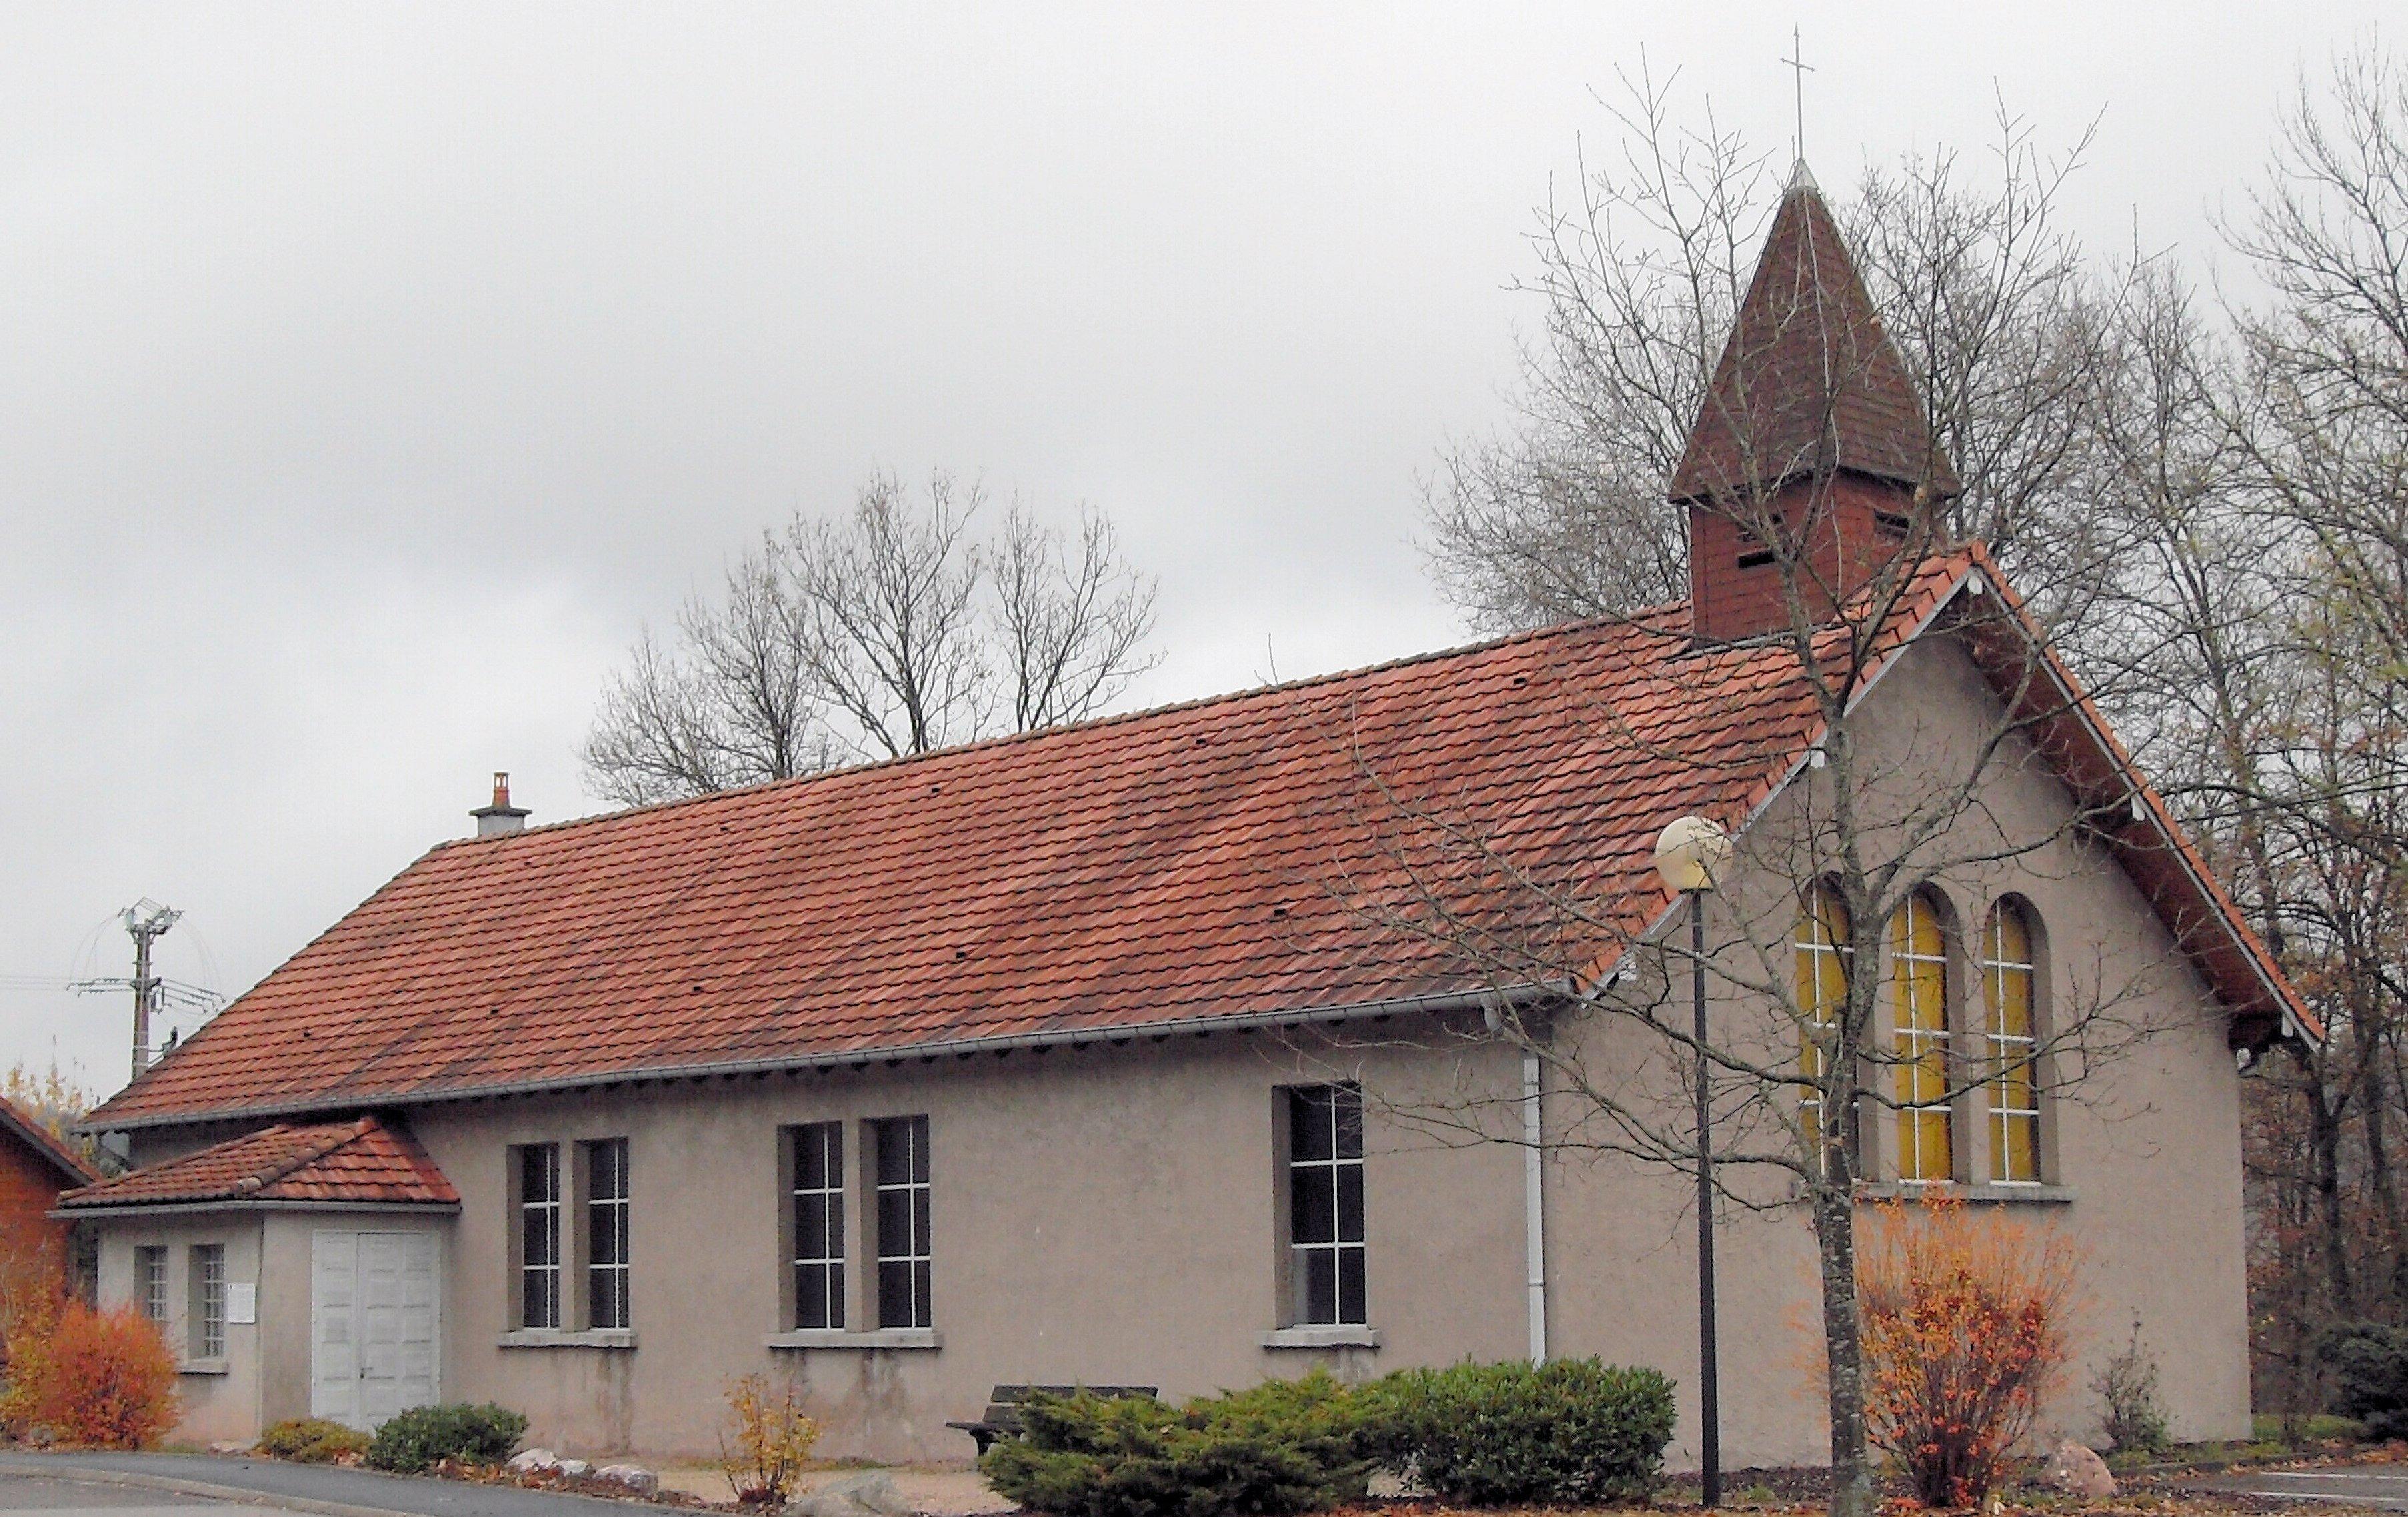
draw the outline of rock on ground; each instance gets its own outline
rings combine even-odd
[[[892,1479],[883,1473],[872,1472],[847,1478],[818,1488],[792,1501],[785,1510],[792,1517],[911,1517],[912,1506],[899,1495]]]
[[[593,1478],[617,1485],[636,1494],[648,1496],[658,1493],[659,1478],[650,1469],[629,1464],[615,1464],[602,1467],[593,1472]]]
[[[2116,1483],[2100,1455],[2086,1447],[2069,1439],[2060,1443],[2049,1460],[2043,1475],[2043,1483],[2062,1493],[2083,1498],[2113,1497],[2116,1493]]]
[[[506,1467],[515,1473],[523,1475],[549,1473],[558,1468],[560,1462],[552,1451],[538,1447],[522,1450],[507,1461]]]

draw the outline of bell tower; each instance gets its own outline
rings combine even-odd
[[[1795,168],[1670,486],[1670,499],[1687,508],[1693,630],[1701,642],[1742,640],[1790,627],[1791,588],[1819,621],[1903,551],[1925,552],[1936,544],[1937,508],[1962,488],[1930,432],[1915,385],[1883,324],[1819,190],[1801,159]]]

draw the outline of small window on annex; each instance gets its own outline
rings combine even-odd
[[[562,1192],[558,1144],[524,1144],[515,1150],[514,1192],[518,1275],[519,1328],[553,1330],[561,1326],[562,1222]]]
[[[630,1328],[630,1185],[628,1142],[624,1137],[584,1143],[588,1326],[595,1329],[616,1330]]]
[[[153,1323],[164,1324],[168,1321],[167,1250],[163,1246],[139,1246],[135,1251],[135,1281],[136,1302],[144,1316]]]
[[[1799,1016],[1801,1074],[1806,1081],[1800,1102],[1800,1123],[1807,1138],[1820,1151],[1842,1140],[1842,1135],[1826,1125],[1821,1083],[1826,1075],[1827,1043],[1840,1024],[1848,997],[1851,931],[1850,914],[1833,893],[1819,884],[1808,892],[1793,939],[1797,1004]]]
[[[793,1329],[842,1329],[845,1325],[845,1183],[843,1123],[831,1121],[790,1129],[793,1272],[794,1280]]]
[[[1362,1088],[1350,1083],[1294,1088],[1287,1092],[1288,1238],[1292,1323],[1297,1325],[1368,1325]]]
[[[874,1153],[878,1324],[882,1328],[932,1327],[931,1178],[928,1117],[920,1115],[877,1121],[870,1124]]]
[[[2040,1102],[2036,1066],[2038,1053],[2037,969],[2031,923],[2024,909],[2010,901],[1993,907],[1984,932],[1981,971],[1987,1023],[1985,1035],[1988,1072],[1985,1094],[1991,1181],[2003,1184],[2041,1183]]]
[[[1946,938],[1934,899],[1918,891],[1891,916],[1889,938],[1898,1138],[1895,1178],[1905,1182],[1948,1181],[1954,1178],[1948,1037],[1951,1023]]]
[[[189,1306],[190,1354],[196,1359],[216,1359],[225,1356],[227,1311],[224,1248],[222,1244],[194,1245],[189,1251]]]

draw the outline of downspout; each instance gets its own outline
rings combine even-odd
[[[1536,1052],[1526,1050],[1523,1056],[1523,1129],[1525,1158],[1526,1286],[1529,1357],[1532,1364],[1542,1364],[1547,1356],[1546,1290],[1547,1281],[1544,1222],[1543,1158],[1541,1115],[1541,1064]]]

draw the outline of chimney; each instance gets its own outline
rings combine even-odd
[[[477,821],[477,837],[485,837],[523,831],[529,812],[527,809],[511,806],[509,787],[509,777],[507,771],[496,771],[494,776],[493,797],[490,805],[473,809],[471,814]]]
[[[1935,512],[1962,487],[1930,433],[1913,377],[1886,333],[1832,217],[1802,160],[1795,168],[1668,494],[1688,509],[1693,630],[1700,642],[1734,641],[1788,628],[1791,613],[1780,562],[1784,553],[1799,565],[1797,587],[1818,620],[1874,576],[1909,543],[1921,551],[1937,542]]]

